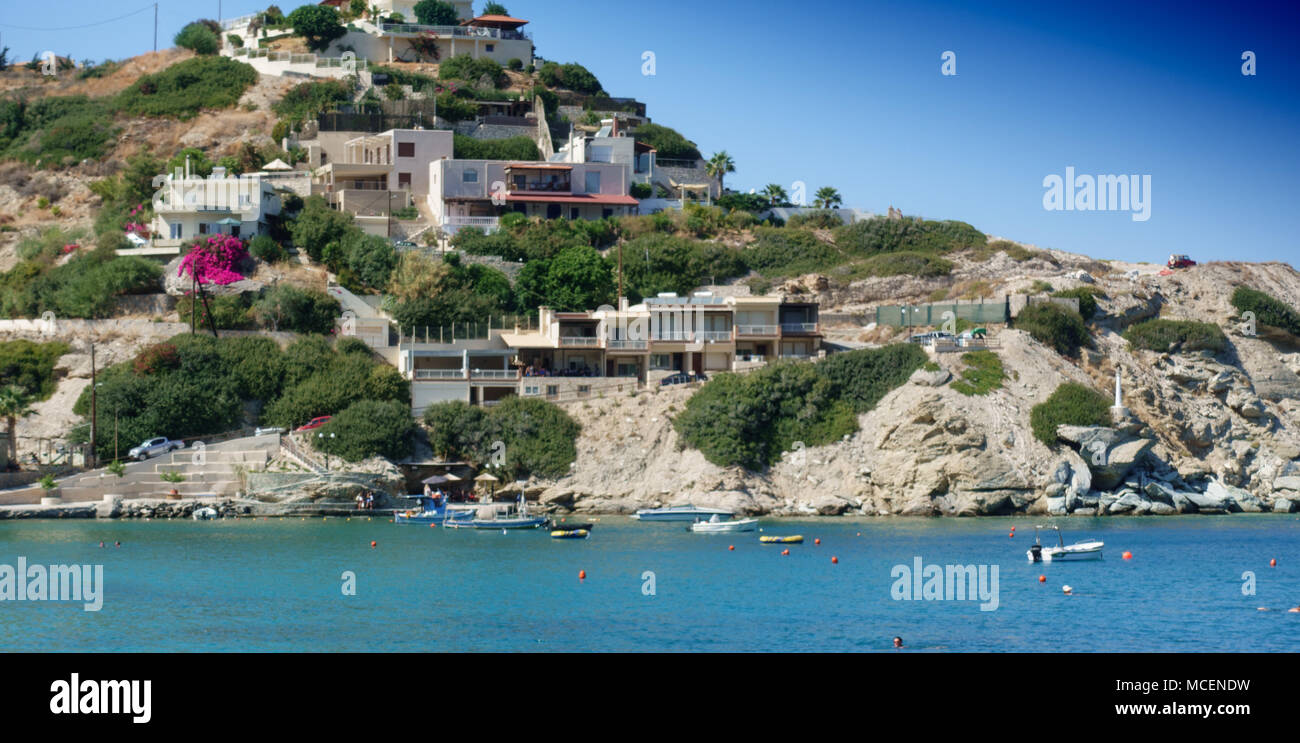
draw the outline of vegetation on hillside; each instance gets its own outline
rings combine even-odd
[[[824,445],[857,431],[857,415],[872,410],[888,392],[900,386],[927,360],[923,351],[913,344],[898,344],[879,349],[859,350],[834,355],[817,364],[779,363],[745,374],[718,374],[688,401],[683,412],[674,419],[675,428],[685,443],[700,450],[709,461],[720,466],[741,466],[756,472],[777,461],[782,453],[798,447]]]
[[[55,389],[54,368],[59,358],[70,350],[67,344],[59,342],[38,343],[27,340],[0,341],[0,387],[18,386],[34,400],[47,400]]]
[[[461,402],[438,403],[427,408],[423,418],[435,456],[451,461],[460,460],[491,468],[498,476],[508,480],[529,476],[560,477],[567,473],[576,456],[576,441],[581,429],[562,408],[536,398],[509,397],[496,406],[485,408]]]
[[[1053,349],[1063,356],[1076,357],[1080,349],[1091,345],[1091,336],[1081,316],[1071,309],[1052,303],[1044,302],[1031,305],[1023,309],[1013,322],[1014,327],[1025,331],[1041,343]]]
[[[1230,300],[1233,306],[1242,313],[1250,312],[1254,314],[1257,325],[1272,327],[1300,337],[1300,312],[1268,294],[1242,284],[1235,289]]]
[[[1069,382],[1060,385],[1045,402],[1032,407],[1030,418],[1032,432],[1036,439],[1048,446],[1054,446],[1057,440],[1057,427],[1061,425],[1092,426],[1106,426],[1110,424],[1110,400],[1098,391],[1077,383]]]
[[[1152,319],[1131,326],[1122,335],[1133,347],[1163,353],[1175,353],[1207,350],[1218,353],[1227,349],[1228,341],[1221,329],[1215,323],[1161,319]]]
[[[959,379],[953,381],[950,386],[959,393],[968,396],[981,396],[986,395],[997,389],[1001,388],[1006,376],[1001,360],[993,351],[981,350],[963,354],[961,359],[965,367],[962,371]]]

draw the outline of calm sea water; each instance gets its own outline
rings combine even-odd
[[[1062,519],[1067,543],[1091,536],[1107,542],[1104,561],[1031,565],[1026,559],[1033,519],[764,520],[764,534],[804,534],[806,543],[788,548],[759,545],[758,534],[696,535],[680,524],[643,524],[623,518],[603,517],[587,541],[551,540],[546,532],[482,532],[393,525],[386,518],[282,520],[0,522],[0,563],[103,564],[105,605],[95,614],[68,603],[0,602],[0,651],[886,651],[897,634],[918,651],[1294,651],[1300,648],[1300,615],[1283,611],[1300,603],[1300,520],[1293,515],[1237,515],[1221,517]],[[999,608],[985,612],[976,601],[898,601],[891,599],[892,567],[923,563],[999,565]],[[343,572],[356,574],[356,596],[343,596]],[[1255,596],[1242,595],[1246,570],[1256,574]]]

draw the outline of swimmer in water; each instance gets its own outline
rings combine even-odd
[[[903,649],[904,647],[903,641],[901,637],[895,636],[893,639],[893,645],[895,649]]]

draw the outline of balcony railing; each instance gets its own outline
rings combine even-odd
[[[782,323],[781,328],[783,333],[816,333],[818,328],[818,323]]]
[[[562,336],[560,339],[560,346],[565,347],[598,348],[600,344],[600,339],[596,337],[582,337]]]
[[[471,372],[471,379],[511,380],[520,378],[520,372],[517,370],[493,370],[473,369]]]
[[[698,340],[705,342],[727,342],[733,339],[731,331],[698,331],[696,334]]]
[[[694,331],[658,331],[651,335],[651,340],[657,342],[693,342],[695,334]]]
[[[526,40],[531,37],[523,32],[484,27],[438,26],[431,25],[382,23],[378,25],[383,34],[430,34],[438,38],[479,39]]]
[[[414,371],[416,381],[423,380],[463,380],[465,377],[465,370],[461,369],[440,370],[418,369]]]
[[[737,334],[741,336],[774,336],[778,334],[778,327],[775,325],[737,325]]]
[[[554,181],[542,181],[528,182],[521,185],[516,183],[512,183],[508,184],[508,192],[531,193],[572,193],[572,188],[571,181]]]
[[[648,342],[644,340],[616,340],[612,339],[607,342],[607,348],[610,350],[646,350],[648,347]]]

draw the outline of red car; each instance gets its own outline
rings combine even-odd
[[[1193,267],[1198,264],[1188,256],[1180,254],[1170,255],[1167,265],[1169,269],[1180,269]]]
[[[296,430],[299,432],[317,429],[330,421],[332,416],[322,416],[313,419],[306,424]]]

